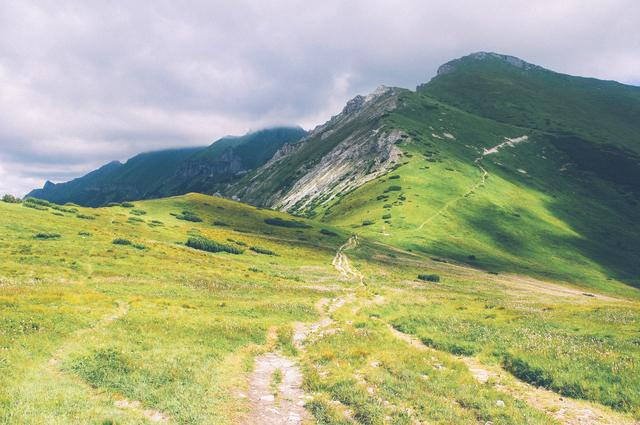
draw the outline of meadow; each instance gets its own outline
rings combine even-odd
[[[142,424],[147,423],[222,424],[249,423],[254,407],[249,397],[255,357],[274,351],[300,365],[309,423],[332,424],[486,424],[542,424],[567,422],[588,411],[602,423],[621,424],[640,419],[640,383],[638,379],[640,303],[630,290],[599,291],[597,287],[558,280],[545,282],[517,274],[495,273],[387,245],[376,238],[361,238],[343,248],[352,231],[211,196],[193,194],[94,209],[34,202],[32,206],[0,202],[0,424]],[[331,264],[341,245],[354,274],[342,273]],[[277,395],[283,372],[273,372],[271,389]],[[438,276],[438,281],[418,279],[419,275]],[[478,379],[478,370],[485,371],[488,379]]]

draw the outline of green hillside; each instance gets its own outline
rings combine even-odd
[[[638,153],[640,120],[635,119],[640,103],[636,87],[557,74],[514,58],[492,54],[475,54],[443,65],[439,75],[416,91],[390,89],[381,97],[373,98],[365,108],[335,117],[275,164],[256,170],[231,189],[247,202],[279,208],[338,225],[395,246],[492,271],[512,271],[543,277],[573,281],[586,287],[621,288],[612,282],[622,281],[633,287],[640,287],[640,157]],[[373,176],[347,190],[318,193],[312,184],[299,187],[314,165],[340,161],[349,156],[348,145],[356,145],[369,136],[373,146],[391,142],[402,154],[384,176]],[[346,159],[351,168],[363,167],[363,174],[375,172],[376,167]],[[367,155],[383,157],[385,152],[369,150]],[[346,174],[335,176],[335,180],[354,178]],[[625,110],[618,115],[611,102]],[[401,133],[401,138],[390,141],[390,135]],[[301,199],[296,204],[282,202],[288,199]],[[555,117],[548,126],[548,116]]]

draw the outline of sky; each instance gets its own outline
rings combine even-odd
[[[560,72],[640,85],[640,3],[636,0],[532,0],[522,1],[336,0],[310,1],[119,0],[50,1],[0,0],[0,193],[23,195],[47,181],[61,182],[76,177],[112,160],[124,160],[140,152],[164,148],[206,145],[220,137],[276,125],[300,125],[309,130],[339,112],[349,98],[372,91],[381,84],[411,88],[432,78],[441,63],[479,50],[509,54]]]

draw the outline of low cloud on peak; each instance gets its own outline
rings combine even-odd
[[[141,151],[171,147],[205,145],[222,136],[278,124],[298,124],[310,129],[341,110],[345,102],[356,94],[369,92],[381,84],[412,88],[431,78],[440,64],[474,51],[494,51],[510,54],[557,71],[631,83],[640,81],[640,34],[635,17],[640,16],[640,4],[633,1],[586,2],[578,1],[490,1],[471,3],[467,1],[355,1],[351,2],[243,1],[234,2],[190,1],[89,2],[73,1],[8,1],[0,5],[0,193],[23,194],[47,180],[60,181],[75,177],[113,159],[123,160]]]

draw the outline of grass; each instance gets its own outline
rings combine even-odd
[[[566,396],[579,397],[639,418],[637,329],[640,322],[640,306],[635,298],[604,298],[596,290],[591,297],[568,285],[571,296],[545,292],[545,287],[532,287],[528,280],[502,274],[496,275],[433,260],[419,253],[408,253],[359,237],[360,245],[347,251],[353,268],[364,273],[366,286],[340,276],[330,263],[350,232],[219,198],[191,195],[135,203],[146,212],[147,223],[162,222],[160,227],[127,222],[128,212],[117,207],[95,209],[72,207],[96,219],[87,220],[7,203],[0,204],[0,371],[0,423],[143,423],[138,413],[113,405],[116,398],[139,401],[144,409],[159,410],[179,424],[242,423],[250,405],[235,395],[246,390],[254,356],[274,348],[302,364],[305,388],[313,397],[306,406],[320,424],[413,422],[463,424],[474,422],[552,424],[551,416],[498,390],[493,384],[478,384],[456,355],[474,356],[486,364],[507,369],[516,376]],[[353,298],[331,314],[334,323],[299,350],[293,342],[296,323],[320,321],[315,305],[322,298],[347,297]],[[189,240],[227,241],[236,250],[238,241],[279,255],[239,255],[213,254],[175,242]],[[428,355],[393,336],[388,324],[419,338],[436,349]],[[443,278],[437,286],[415,278],[426,270]],[[203,222],[184,221],[171,214],[177,211],[193,211]],[[49,244],[33,239],[37,233],[65,235]],[[305,226],[265,226],[265,220],[304,222]],[[267,329],[277,329],[275,344],[267,341]],[[114,240],[124,239],[131,244],[119,247]],[[211,225],[216,221],[224,221],[228,226]]]

